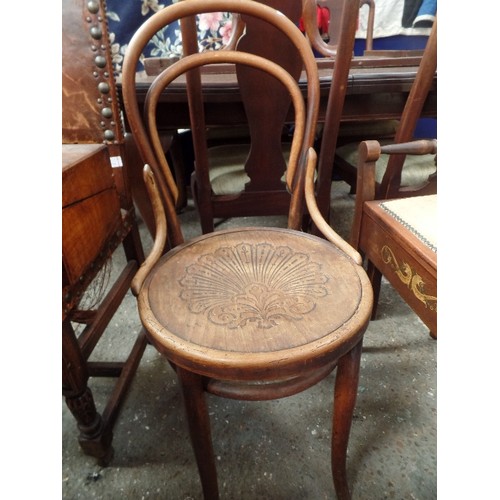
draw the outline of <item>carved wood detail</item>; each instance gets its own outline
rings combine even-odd
[[[213,253],[200,256],[195,263],[187,267],[180,283],[182,287],[181,298],[186,301],[191,312],[198,314],[206,314],[210,322],[234,329],[243,327],[251,323],[256,327],[267,329],[277,325],[281,320],[299,320],[316,308],[316,301],[329,293],[325,285],[330,279],[323,273],[321,264],[312,261],[307,254],[295,252],[287,246],[276,247],[268,243],[252,244],[242,243],[236,246],[222,247]]]

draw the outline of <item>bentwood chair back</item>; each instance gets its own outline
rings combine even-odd
[[[170,363],[176,372],[184,400],[187,420],[205,499],[217,499],[219,494],[206,393],[228,398],[255,401],[281,398],[303,391],[322,380],[336,367],[331,458],[333,481],[338,499],[350,498],[346,472],[346,452],[356,397],[363,335],[371,313],[372,291],[359,255],[329,227],[325,232],[328,240],[300,231],[305,203],[319,226],[321,221],[312,188],[304,201],[305,168],[306,160],[314,178],[315,154],[312,147],[319,104],[319,84],[316,65],[309,45],[296,25],[278,11],[258,2],[245,0],[191,0],[176,3],[158,12],[143,25],[131,40],[124,60],[122,83],[124,101],[130,126],[145,164],[145,176],[157,220],[153,249],[134,279],[133,290],[137,296],[139,313],[150,342]],[[238,227],[209,233],[184,242],[171,191],[175,189],[156,128],[156,108],[163,92],[186,73],[195,81],[188,80],[192,105],[200,103],[195,94],[201,91],[198,68],[211,64],[235,64],[250,67],[280,82],[283,91],[292,100],[294,128],[285,179],[290,193],[288,227]],[[145,44],[162,26],[178,19],[192,21],[196,14],[219,11],[238,12],[249,23],[251,17],[270,24],[288,37],[303,59],[309,79],[306,106],[300,87],[288,71],[267,58],[244,52],[226,50],[188,55],[166,69],[151,83],[142,117],[137,100],[135,82],[137,62]],[[355,16],[350,16],[345,33],[349,52],[354,41]],[[192,128],[203,130],[203,108],[192,110]]]

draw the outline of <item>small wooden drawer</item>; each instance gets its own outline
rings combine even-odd
[[[107,146],[95,144],[64,144],[63,148],[62,163],[62,245],[64,285],[70,286],[79,280],[100,254],[104,251],[111,236],[118,231],[122,223],[119,197],[115,185]]]

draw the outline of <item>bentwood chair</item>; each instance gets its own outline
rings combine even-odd
[[[346,2],[346,0],[302,0],[302,22],[308,38],[313,48],[323,57],[336,57],[341,30],[342,17]],[[366,50],[372,50],[373,46],[373,34],[375,14],[375,4],[374,0],[360,0],[360,9],[367,4],[368,12],[366,42]],[[317,12],[317,7],[328,10],[328,26],[327,33],[321,33],[318,25]]]
[[[218,498],[218,483],[212,443],[206,393],[228,398],[253,401],[282,398],[305,390],[322,380],[336,367],[331,458],[333,479],[338,498],[350,498],[346,474],[346,453],[357,389],[362,340],[371,313],[372,290],[358,254],[330,228],[327,240],[301,231],[304,200],[305,166],[306,156],[314,170],[314,131],[319,105],[319,84],[316,65],[308,43],[294,23],[274,9],[255,1],[241,0],[189,0],[172,5],[158,12],[141,27],[131,41],[125,56],[122,85],[126,113],[145,166],[145,177],[155,211],[157,224],[153,249],[134,279],[133,290],[137,296],[139,312],[150,342],[173,366],[183,393],[188,424],[205,498]],[[161,95],[183,73],[197,74],[199,66],[219,63],[250,67],[280,82],[283,90],[292,99],[294,127],[286,178],[291,197],[287,228],[243,227],[216,231],[184,242],[176,213],[169,168],[161,147],[156,126],[156,108]],[[151,84],[142,117],[137,101],[135,83],[135,68],[145,43],[162,26],[179,18],[189,20],[199,12],[238,11],[247,22],[252,17],[269,24],[288,37],[301,55],[309,75],[307,105],[294,77],[283,68],[262,56],[229,50],[191,54],[163,71]],[[346,49],[350,51],[354,42],[355,16],[346,16]],[[192,113],[192,127],[204,129],[202,113]],[[314,193],[310,193],[307,203],[309,210],[316,218]]]
[[[380,160],[381,154],[392,155],[405,154],[409,156],[436,155],[438,143],[434,140],[419,140],[406,143],[381,146],[378,141],[363,141],[359,147],[359,155],[357,189],[355,211],[351,240],[351,244],[363,254],[367,261],[368,274],[374,290],[374,304],[372,319],[376,317],[382,274],[386,278],[428,327],[432,336],[437,339],[437,203],[436,184],[437,176],[433,175],[418,187],[408,188],[390,189],[391,197],[382,199],[376,197],[376,163]]]
[[[377,140],[383,143],[405,143],[413,140],[417,123],[420,118],[425,101],[433,84],[437,65],[437,20],[435,20],[414,81],[412,85],[398,125],[395,137],[391,140],[383,141],[381,137]],[[403,154],[388,155],[383,153],[377,163],[376,175],[377,191],[376,198],[396,197],[401,186],[418,186],[426,182],[429,176],[436,171],[436,168],[433,155],[413,155],[406,158]],[[334,172],[351,186],[351,193],[356,190],[359,141],[342,145],[336,149],[334,160]],[[377,139],[376,137],[371,136],[364,139]]]

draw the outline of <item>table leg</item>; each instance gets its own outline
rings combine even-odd
[[[105,430],[101,415],[97,412],[92,393],[87,384],[89,377],[85,360],[79,347],[77,338],[69,320],[65,319],[62,326],[62,391],[69,410],[75,418],[80,432],[79,443],[85,454],[96,457],[101,465],[107,465],[111,459],[113,454],[111,430]]]

